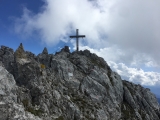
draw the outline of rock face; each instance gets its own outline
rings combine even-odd
[[[24,94],[22,93],[23,91],[21,87],[20,89],[17,85],[16,87],[16,83],[12,75],[5,69],[1,66],[0,67],[0,120],[36,120],[42,120],[37,116],[36,116],[25,110],[24,106],[23,101],[18,101],[19,98],[18,98],[17,94]]]
[[[160,105],[160,98],[157,98],[159,103]]]
[[[46,120],[160,120],[160,116],[159,105],[156,98],[154,94],[151,93],[149,89],[143,88],[142,86],[131,83],[127,81],[122,80],[120,76],[115,72],[113,72],[105,61],[101,58],[96,55],[91,53],[88,50],[70,53],[69,49],[67,46],[59,52],[54,55],[48,53],[47,49],[45,48],[42,53],[37,56],[30,52],[24,51],[22,43],[15,53],[12,49],[2,46],[0,50],[0,114],[0,119],[5,120],[18,120],[16,119],[25,120],[37,120],[41,119]]]

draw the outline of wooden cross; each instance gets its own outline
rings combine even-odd
[[[76,40],[77,52],[79,51],[79,43],[78,38],[82,37],[82,38],[86,36],[84,35],[79,35],[78,33],[78,29],[76,29],[76,35],[74,36],[70,36],[70,38],[76,38]]]

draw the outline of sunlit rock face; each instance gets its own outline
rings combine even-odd
[[[156,98],[154,94],[151,93],[149,89],[143,88],[142,86],[131,83],[127,81],[122,80],[120,76],[116,72],[112,71],[106,62],[95,54],[90,53],[88,50],[70,53],[69,49],[67,46],[60,51],[55,54],[48,54],[47,47],[39,54],[37,56],[30,52],[24,50],[22,43],[15,52],[10,48],[2,46],[0,50],[0,114],[0,120],[48,120],[159,120],[160,116],[159,105]]]

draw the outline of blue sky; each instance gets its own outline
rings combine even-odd
[[[25,50],[31,51],[36,54],[39,54],[45,48],[43,47],[47,47],[50,53],[53,53],[59,50],[61,48],[56,48],[55,45],[51,46],[47,46],[45,43],[41,43],[38,35],[36,35],[28,37],[24,37],[20,35],[15,33],[14,29],[13,25],[14,26],[15,19],[22,16],[23,14],[23,9],[26,8],[30,10],[34,14],[36,14],[42,10],[42,6],[46,3],[44,1],[40,0],[33,0],[35,1],[27,0],[14,0],[14,2],[12,2],[9,0],[0,0],[0,38],[0,45],[4,45],[13,48],[15,51],[21,42],[22,42],[25,48]],[[66,44],[62,42],[62,43],[55,44],[59,47],[62,47]]]
[[[16,50],[20,43],[23,43],[25,50],[30,51],[36,54],[41,53],[44,47],[48,48],[49,53],[54,53],[65,45],[69,45],[72,51],[75,49],[75,40],[69,38],[69,35],[74,35],[77,28],[79,29],[80,34],[86,35],[86,39],[80,39],[80,50],[88,49],[92,52],[104,58],[114,71],[118,72],[122,77],[122,78],[141,85],[149,87],[153,92],[160,96],[160,60],[159,62],[160,56],[159,52],[160,50],[160,21],[160,0],[153,0],[155,1],[147,0],[143,1],[135,0],[87,0],[69,0],[65,1],[61,0],[55,1],[57,0],[15,0],[11,2],[10,0],[0,0],[0,45],[4,45],[12,48]]]
[[[22,42],[27,50],[30,50],[35,52],[36,53],[41,51],[37,50],[38,49],[43,49],[43,47],[34,39],[38,39],[36,38],[32,38],[26,39],[22,38],[16,34],[15,33],[13,30],[14,19],[17,17],[20,17],[23,13],[23,7],[26,7],[32,11],[36,14],[40,9],[40,8],[44,3],[42,1],[36,0],[32,1],[24,0],[14,0],[14,2],[12,2],[9,0],[0,0],[0,33],[0,37],[1,45],[5,45],[14,49],[14,50],[17,49],[17,48],[21,42]]]

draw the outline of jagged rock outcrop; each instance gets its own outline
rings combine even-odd
[[[14,72],[14,50],[8,47],[2,46],[1,45],[0,54],[0,60],[8,71],[13,74]]]
[[[42,120],[39,117],[34,115],[29,112],[26,111],[24,107],[24,104],[21,103],[24,101],[19,101],[19,103],[17,102],[18,98],[17,94],[23,92],[18,90],[22,89],[16,86],[16,83],[12,75],[5,69],[0,65],[0,120]]]
[[[50,67],[50,63],[52,56],[53,55],[48,54],[48,51],[46,47],[45,47],[41,54],[40,54],[37,56],[38,62],[44,65],[45,65],[45,67],[49,68]]]
[[[142,86],[131,83],[127,81],[122,80],[120,76],[115,72],[112,71],[106,62],[95,54],[90,53],[88,50],[70,53],[69,49],[67,46],[59,52],[54,55],[48,53],[47,49],[45,48],[42,53],[36,56],[30,52],[25,51],[22,44],[15,52],[9,48],[3,46],[0,50],[0,70],[1,76],[6,75],[1,79],[0,92],[1,95],[5,90],[9,89],[6,95],[2,95],[1,103],[7,102],[3,99],[8,99],[9,103],[13,105],[10,109],[12,112],[14,109],[15,114],[5,113],[5,110],[8,110],[8,106],[3,105],[0,109],[4,114],[2,116],[0,113],[0,118],[7,119],[16,119],[15,116],[19,113],[19,119],[26,119],[61,120],[159,120],[160,116],[159,105],[154,94],[151,93],[149,89],[143,88]],[[11,61],[4,61],[3,59],[7,58],[7,54]],[[19,105],[19,107],[14,106],[14,104]],[[7,69],[10,73],[6,71]],[[5,72],[1,72],[1,70]],[[4,84],[6,84],[4,88]],[[12,116],[11,118],[8,116]]]

